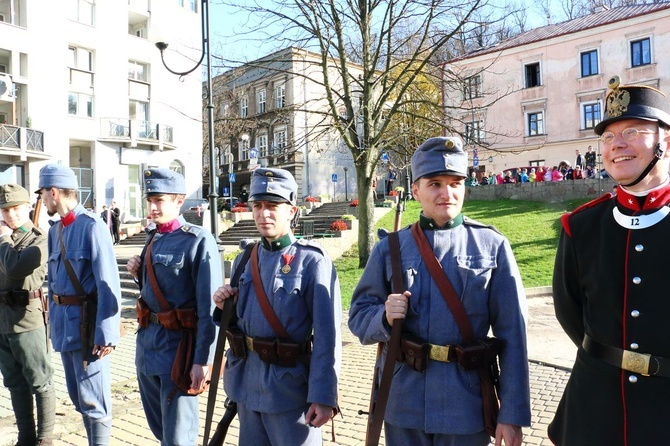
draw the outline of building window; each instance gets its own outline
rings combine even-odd
[[[245,96],[240,99],[240,117],[245,119],[248,115],[248,98]]]
[[[278,130],[274,132],[273,137],[273,145],[275,154],[280,154],[286,149],[287,145],[287,133],[285,129],[281,129],[283,130]]]
[[[249,140],[247,139],[241,139],[238,144],[239,160],[241,161],[248,160],[249,158]]]
[[[93,101],[93,97],[89,95],[79,93],[75,93],[71,92],[68,96],[68,114],[73,116],[86,117],[93,117],[92,107]]]
[[[473,121],[465,124],[465,144],[474,144],[482,142],[484,138],[483,129],[483,123],[480,121]]]
[[[481,84],[482,80],[480,75],[476,75],[465,79],[464,82],[464,94],[463,99],[466,100],[482,96],[481,88]]]
[[[261,89],[257,94],[258,104],[258,114],[265,113],[266,109],[266,91],[265,89]]]
[[[544,134],[543,115],[543,112],[534,112],[527,114],[527,136],[533,136],[540,135]]]
[[[262,134],[257,137],[256,145],[258,149],[259,155],[259,157],[267,157],[268,155],[268,135],[266,134]]]
[[[631,66],[634,67],[651,64],[651,53],[650,38],[647,38],[631,42]]]
[[[585,77],[598,74],[599,73],[598,66],[598,57],[597,50],[592,50],[590,51],[581,53],[581,76]]]
[[[147,64],[141,63],[134,61],[129,61],[128,66],[128,75],[130,80],[142,81],[143,82],[148,82],[148,68]]]
[[[524,66],[525,76],[525,88],[530,88],[542,85],[541,84],[540,69],[540,63],[538,62],[536,63],[528,64]]]
[[[70,19],[87,25],[94,25],[94,0],[72,0],[71,3],[72,8],[71,10]]]
[[[278,109],[283,108],[285,105],[285,86],[286,85],[282,84],[275,87],[275,108]]]
[[[78,69],[83,71],[92,72],[92,51],[83,48],[75,47],[69,47],[69,67],[72,68]]]
[[[597,102],[592,103],[586,103],[582,105],[582,129],[593,129],[601,120],[600,104]]]
[[[184,165],[183,163],[178,160],[173,160],[170,164],[169,169],[182,175],[183,176],[185,176]]]

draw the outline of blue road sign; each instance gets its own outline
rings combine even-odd
[[[383,163],[388,163],[389,161],[389,156],[387,152],[383,152],[381,156],[381,159]]]
[[[473,165],[474,167],[478,167],[479,163],[479,159],[478,157],[474,157],[473,160]]]
[[[236,178],[235,173],[229,173],[229,181],[230,183],[234,183],[236,180]]]
[[[332,174],[331,179],[333,183],[334,181],[334,183],[338,181],[337,176],[337,174]]]

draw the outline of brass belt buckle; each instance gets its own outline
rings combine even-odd
[[[451,346],[442,346],[430,344],[429,358],[441,362],[449,362],[449,354]]]
[[[627,350],[624,349],[621,364],[621,368],[632,372],[641,374],[645,376],[649,376],[649,366],[651,355],[639,353]]]

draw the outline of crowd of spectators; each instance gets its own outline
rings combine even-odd
[[[471,176],[466,179],[466,186],[490,185],[516,183],[551,182],[555,182],[567,180],[593,179],[597,178],[595,166],[588,165],[584,168],[580,165],[573,166],[569,163],[564,161],[557,166],[543,166],[527,168],[521,168],[511,169],[497,173],[489,172],[485,175],[478,176],[475,170],[471,171]]]

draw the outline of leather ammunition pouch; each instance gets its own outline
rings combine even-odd
[[[424,342],[417,338],[408,336],[401,337],[401,343],[399,360],[406,363],[409,367],[417,371],[422,372],[426,370],[429,357],[430,344]]]
[[[151,323],[157,323],[169,330],[178,330],[182,329],[191,330],[196,330],[198,318],[194,309],[173,309],[156,313],[152,312],[141,296],[136,303],[136,309],[137,319],[140,327],[144,328],[148,327]]]
[[[502,349],[502,341],[493,337],[488,337],[484,339],[479,339],[472,343],[465,345],[456,345],[456,355],[459,363],[465,370],[473,370],[485,368],[496,362],[496,358],[500,353]]]
[[[182,338],[178,346],[171,371],[171,379],[177,388],[181,390],[188,395],[198,395],[206,391],[209,387],[208,382],[200,390],[191,390],[191,383],[190,372],[193,364],[196,342],[197,330],[193,329],[182,329]],[[174,395],[173,391],[168,398],[169,400]]]
[[[140,327],[144,328],[148,327],[149,323],[150,323],[149,319],[151,311],[150,310],[143,298],[139,297],[136,302],[136,308],[137,320]]]
[[[229,327],[226,331],[226,337],[229,345],[232,351],[236,358],[241,359],[246,358],[247,354],[246,344],[245,339],[245,335],[239,328],[234,326],[235,327]]]

